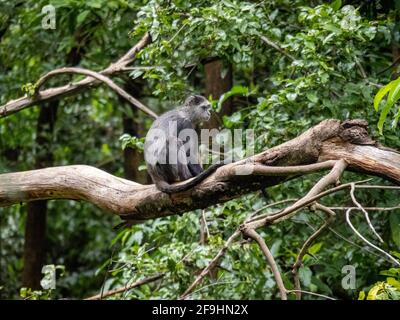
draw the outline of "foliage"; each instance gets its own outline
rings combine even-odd
[[[367,297],[364,291],[361,291],[359,295],[359,300],[364,300],[366,297],[366,300],[400,300],[400,268],[391,268],[391,269],[383,271],[379,274],[383,275],[388,276],[385,281],[381,281],[376,283],[369,291]],[[400,255],[397,254],[398,258]]]
[[[386,119],[388,114],[395,104],[400,98],[400,78],[397,79],[390,82],[386,85],[381,88],[380,89],[375,96],[374,101],[374,107],[377,112],[381,102],[383,98],[387,95],[387,99],[382,108],[381,113],[378,124],[379,130],[381,134],[383,130],[383,125]],[[400,115],[400,109],[398,109],[393,122],[392,126],[396,128]]]
[[[123,150],[128,147],[130,147],[134,149],[137,149],[143,152],[144,148],[144,138],[139,138],[135,136],[132,136],[128,134],[123,134],[119,139],[121,142],[121,146]]]
[[[373,125],[370,129],[380,142],[399,149],[398,110],[392,127],[385,128],[384,135],[377,136],[390,110],[395,112],[399,79],[390,82],[391,70],[383,72],[392,62],[392,47],[399,37],[395,10],[378,7],[372,15],[358,1],[313,1],[293,0],[253,1],[226,0],[220,1],[199,0],[183,1],[146,0],[140,1],[73,0],[51,1],[57,11],[57,27],[54,31],[41,29],[41,9],[48,1],[29,1],[17,5],[19,1],[0,2],[0,104],[32,92],[35,81],[48,71],[67,65],[77,65],[99,71],[125,52],[148,30],[154,41],[140,53],[132,73],[112,79],[121,85],[133,84],[140,99],[158,113],[169,109],[190,92],[202,93],[204,89],[204,62],[211,58],[218,58],[224,63],[223,76],[232,65],[234,86],[221,97],[210,97],[217,112],[228,98],[232,101],[234,113],[223,115],[224,128],[255,129],[257,152],[290,139],[325,118],[365,118]],[[120,221],[89,204],[66,200],[48,202],[48,231],[46,264],[65,265],[66,273],[53,292],[24,290],[22,296],[34,298],[86,297],[99,291],[105,278],[104,290],[125,286],[156,273],[165,272],[164,278],[111,297],[128,299],[177,298],[216,254],[224,242],[249,215],[271,203],[304,195],[321,175],[315,174],[267,189],[268,197],[256,192],[203,211],[207,221],[208,239],[203,245],[199,243],[200,211],[146,222],[115,233],[111,228]],[[95,166],[117,175],[123,176],[123,149],[130,147],[138,151],[143,150],[143,134],[152,122],[142,114],[135,113],[104,86],[59,101],[58,116],[50,146],[55,166],[82,163]],[[390,263],[364,246],[346,226],[342,215],[338,214],[332,229],[317,240],[304,258],[300,276],[302,289],[343,299],[357,299],[360,290],[375,298],[398,298],[398,269],[390,269]],[[230,247],[217,268],[189,297],[203,299],[276,299],[278,295],[274,279],[259,248],[253,243],[239,241]],[[0,120],[0,172],[34,169],[36,156],[42,151],[35,144],[38,106]],[[0,293],[1,298],[19,297],[26,204],[0,209],[1,258]],[[287,288],[292,289],[291,268],[304,241],[323,221],[323,216],[306,208],[293,219],[261,232],[279,265]],[[371,216],[372,222],[385,241],[385,250],[400,251],[399,209]],[[355,195],[364,206],[397,206],[399,201],[394,190],[369,190]],[[346,265],[355,266],[357,273],[357,287],[351,291],[341,288],[342,268]],[[343,192],[323,200],[325,205],[351,205],[351,199]],[[133,119],[143,130],[138,136],[123,131],[122,124],[125,118]],[[370,236],[365,218],[355,213],[352,220],[360,232]],[[54,77],[46,86],[64,85],[71,77]],[[342,182],[364,179],[362,174],[346,173]],[[387,93],[387,98],[379,116],[370,106],[378,108]],[[272,213],[283,205],[262,209],[260,213]],[[385,183],[377,177],[371,183]]]

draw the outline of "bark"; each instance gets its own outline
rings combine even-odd
[[[146,183],[148,180],[146,171],[139,171],[138,169],[140,165],[144,162],[144,157],[142,153],[135,149],[131,148],[126,148],[124,151],[124,177],[129,180],[135,181],[141,183]],[[126,105],[126,107],[130,109],[132,115],[130,116],[124,113],[122,118],[124,132],[136,137],[142,137],[144,134],[144,129],[142,123],[139,119],[140,116],[137,109],[132,105]],[[141,85],[134,84],[128,81],[125,86],[126,91],[133,96],[140,98],[140,94],[143,89]],[[120,97],[120,103],[126,103]]]
[[[232,85],[232,66],[230,65],[227,66],[228,69],[226,75],[222,76],[223,68],[223,64],[222,60],[218,59],[214,59],[204,63],[205,77],[205,96],[208,98],[210,95],[215,100],[220,98],[220,96],[231,89]],[[220,112],[213,114],[210,120],[206,125],[206,128],[212,129],[213,128],[218,128],[223,124],[222,119],[224,115],[228,115],[232,113],[232,103],[231,99],[227,99],[222,106]]]
[[[171,195],[158,191],[154,185],[143,185],[111,175],[98,169],[88,166],[72,166],[56,167],[30,171],[4,174],[0,176],[0,206],[7,206],[24,201],[39,199],[71,199],[88,201],[108,211],[129,219],[140,220],[178,214],[224,202],[244,194],[267,187],[279,184],[283,182],[317,170],[332,169],[331,163],[326,160],[346,160],[348,170],[363,172],[384,177],[400,185],[400,153],[395,150],[383,147],[369,138],[366,128],[366,122],[361,120],[345,121],[330,119],[322,122],[294,139],[249,158],[220,167],[215,173],[191,190]],[[244,169],[254,170],[251,174],[243,175],[237,173]]]

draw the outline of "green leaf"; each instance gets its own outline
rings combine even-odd
[[[388,277],[390,278],[386,278],[388,279],[386,280],[388,284],[394,287],[399,290],[400,290],[400,281],[399,281],[392,277]]]
[[[393,104],[399,100],[400,96],[400,78],[397,79],[391,82],[392,84],[392,86],[388,96],[388,101]]]
[[[86,10],[82,12],[77,16],[76,20],[77,24],[77,26],[80,26],[85,20],[90,13],[90,10]]]
[[[20,295],[23,299],[24,298],[27,296],[28,289],[26,287],[22,287],[20,290]]]
[[[333,1],[330,5],[333,9],[334,10],[336,11],[340,9],[342,5],[342,1],[340,0],[337,0]]]
[[[296,100],[297,96],[297,94],[295,93],[289,93],[285,95],[287,96],[286,97],[288,101],[292,102]]]
[[[380,133],[381,135],[383,132],[383,126],[389,112],[393,105],[393,104],[388,101],[387,101],[383,108],[382,109],[378,123],[379,134]]]
[[[93,8],[99,9],[103,6],[103,2],[100,0],[92,0],[88,2],[87,1],[86,5]]]
[[[358,298],[358,300],[365,300],[366,295],[364,291],[360,291]]]
[[[309,101],[314,102],[312,103],[317,103],[318,101],[318,96],[313,92],[307,92],[306,95]]]
[[[307,267],[303,267],[299,269],[299,276],[304,286],[308,287],[311,283],[311,281],[312,271]]]
[[[400,77],[379,90],[374,100],[374,107],[376,111],[382,98],[389,92],[387,101],[382,109],[378,123],[378,128],[381,135],[383,131],[383,126],[389,112],[395,103],[399,100],[400,96]]]
[[[389,92],[393,84],[392,83],[394,82],[390,82],[390,83],[383,87],[379,89],[378,93],[375,95],[374,102],[374,107],[376,111],[378,111],[379,105],[384,96]]]
[[[319,252],[323,244],[323,242],[320,242],[316,243],[309,248],[308,252],[314,255]]]
[[[134,70],[130,73],[130,77],[133,79],[135,79],[141,76],[144,72],[145,71],[140,69],[136,69]]]
[[[275,241],[271,247],[271,251],[270,249],[272,255],[276,258],[279,254],[281,243],[282,245],[282,241],[283,240],[279,239]]]
[[[247,96],[251,94],[251,93],[248,87],[240,86],[233,86],[232,89],[226,92],[222,95],[218,101],[217,106],[217,111],[221,110],[222,105],[226,100],[232,96],[237,95],[242,95]]]

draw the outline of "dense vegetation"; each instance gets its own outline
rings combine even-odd
[[[148,31],[153,41],[139,53],[132,71],[113,77],[114,81],[159,114],[173,107],[191,92],[207,94],[216,112],[220,112],[223,128],[255,129],[257,152],[293,138],[325,118],[369,120],[371,134],[384,145],[400,150],[399,124],[400,110],[396,104],[400,96],[397,63],[388,68],[399,56],[399,1],[310,1],[296,0],[252,1],[227,0],[221,1],[163,1],[53,0],[57,18],[56,29],[43,29],[41,11],[48,1],[0,1],[0,106],[26,93],[42,74],[64,66],[79,66],[93,70],[101,70],[120,57]],[[146,284],[110,298],[142,299],[179,297],[220,249],[224,242],[251,213],[269,204],[303,196],[322,174],[314,174],[261,191],[200,211],[147,221],[119,231],[113,229],[121,220],[88,203],[65,200],[42,201],[42,212],[45,216],[47,207],[46,236],[41,247],[46,265],[58,266],[56,290],[19,290],[31,281],[22,279],[24,264],[24,233],[29,210],[39,210],[24,203],[0,210],[0,298],[59,298],[63,297],[84,298],[99,292],[131,284],[138,280],[160,273],[164,274],[162,280]],[[71,164],[87,164],[142,183],[148,183],[142,153],[142,138],[153,120],[132,107],[105,86],[99,87],[23,110],[0,120],[0,173]],[[400,270],[358,239],[344,221],[343,211],[339,211],[332,227],[311,246],[299,271],[303,290],[341,299],[400,299]],[[189,297],[201,299],[275,299],[280,297],[273,277],[257,244],[239,240],[230,247],[218,266]],[[303,243],[321,223],[323,216],[306,209],[292,219],[260,231],[280,267],[286,288],[293,288],[291,268]],[[380,246],[400,260],[400,208],[373,212],[370,218],[385,242]],[[398,190],[373,189],[357,193],[358,200],[366,207],[398,207]],[[342,287],[342,267],[348,265],[355,266],[356,287],[347,290]],[[352,202],[347,193],[338,193],[322,201],[328,206],[348,206]],[[356,214],[353,222],[362,234],[371,236],[363,214]],[[346,172],[341,182],[362,180],[371,176]],[[72,76],[58,76],[48,82],[47,87],[65,84]],[[213,89],[213,84],[228,81],[228,87],[223,93]],[[201,230],[200,216],[206,217],[207,231]],[[375,176],[370,184],[389,184]],[[219,70],[210,82],[210,66]],[[261,212],[273,212],[279,206]],[[306,294],[303,299],[317,299]],[[208,235],[200,241],[200,233]],[[373,101],[381,87],[380,96]]]

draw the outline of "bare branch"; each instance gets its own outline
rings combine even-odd
[[[355,188],[358,189],[373,189],[390,190],[400,190],[400,186],[396,186],[378,185],[355,185]]]
[[[210,262],[207,267],[202,270],[202,271],[195,280],[185,291],[180,297],[180,299],[184,299],[193,292],[194,289],[200,284],[203,279],[217,264],[220,258],[224,255],[226,251],[236,238],[240,235],[240,231],[237,231],[231,235],[225,243],[218,253]]]
[[[129,102],[136,107],[152,117],[157,118],[156,114],[142,103],[133,97],[128,93],[116,84],[109,78],[99,73],[89,70],[81,68],[71,67],[62,68],[51,71],[39,79],[35,86],[35,90],[34,95],[40,95],[39,91],[46,81],[53,77],[57,75],[64,74],[79,74],[88,76],[98,80],[106,84],[107,85],[118,94]]]
[[[265,218],[250,222],[249,223],[249,227],[255,229],[272,222],[277,223],[283,220],[289,219],[291,217],[301,208],[311,203],[317,199],[315,198],[320,196],[325,188],[332,184],[336,184],[339,178],[344,171],[348,164],[343,160],[338,160],[335,164],[330,173],[322,178],[306,195],[291,206],[290,206],[278,213],[273,215],[269,215]]]
[[[111,290],[103,294],[98,294],[87,298],[84,300],[101,300],[104,298],[121,293],[128,291],[133,288],[156,281],[164,277],[165,275],[164,273],[160,273],[138,281],[128,286],[126,286],[119,288]]]
[[[240,167],[244,166],[248,166],[250,171],[254,174],[258,175],[278,176],[282,175],[286,176],[291,174],[295,175],[316,172],[334,167],[337,161],[334,160],[324,161],[324,162],[307,165],[283,167],[274,166],[252,165],[248,165],[246,164],[238,166],[238,170],[244,170]]]
[[[66,85],[58,87],[47,89],[39,92],[39,94],[32,96],[26,96],[8,102],[0,107],[0,118],[4,117],[17,112],[25,108],[53,99],[68,96],[80,92],[84,90],[101,84],[102,82],[92,77],[86,77],[86,78],[75,83],[70,83]],[[120,73],[125,71],[124,68],[133,61],[137,53],[150,43],[151,39],[150,35],[146,33],[137,44],[133,47],[121,58],[116,62],[109,65],[109,66],[98,73],[107,76]]]
[[[368,245],[373,248],[380,252],[395,264],[395,265],[400,266],[400,263],[393,257],[388,253],[382,249],[376,246],[369,241],[363,236],[358,231],[353,225],[351,222],[350,218],[350,214],[352,210],[353,209],[350,209],[346,211],[346,221],[355,234]]]
[[[246,221],[247,222],[251,221],[253,217],[254,218],[257,219],[262,217],[256,215],[268,208],[282,204],[290,202],[294,202],[298,200],[299,199],[285,199],[280,201],[272,203],[262,207],[251,213]]]
[[[343,235],[331,227],[329,227],[329,231],[330,231],[339,238],[352,245],[360,249],[368,252],[377,257],[380,257],[380,255],[378,254],[373,250],[369,247],[361,246],[347,238]]]
[[[399,206],[389,207],[364,207],[365,210],[372,211],[391,211],[395,210],[400,209],[400,204]],[[357,210],[361,210],[357,207],[330,207],[328,208],[332,210],[336,210],[347,211],[348,209]]]
[[[368,212],[365,210],[357,200],[354,193],[355,191],[355,184],[351,184],[351,187],[350,192],[351,198],[354,204],[363,212],[365,217],[368,224],[368,225],[375,235],[379,240],[382,244],[384,242],[383,240],[377,232],[371,222],[369,216]]]
[[[279,46],[271,40],[265,36],[264,35],[260,35],[261,40],[267,44],[268,45],[275,49],[285,56],[289,58],[290,60],[294,61],[297,59],[293,57],[293,56],[286,52]]]
[[[254,229],[252,229],[245,225],[243,225],[241,229],[242,233],[257,242],[266,258],[267,261],[271,268],[277,284],[280,294],[282,300],[287,300],[287,291],[285,287],[279,270],[274,258],[264,240]]]
[[[326,295],[316,293],[308,291],[300,290],[287,290],[287,293],[303,293],[315,296],[324,298],[330,300],[337,300],[337,299],[330,297]]]
[[[296,291],[296,295],[297,299],[301,299],[301,291],[300,280],[298,271],[302,264],[302,261],[309,248],[318,236],[320,236],[329,226],[329,225],[333,223],[335,217],[335,213],[329,208],[318,203],[315,203],[314,207],[315,209],[323,211],[327,216],[325,223],[308,238],[301,249],[296,259],[296,261],[292,268],[292,274],[294,275],[294,279]]]

